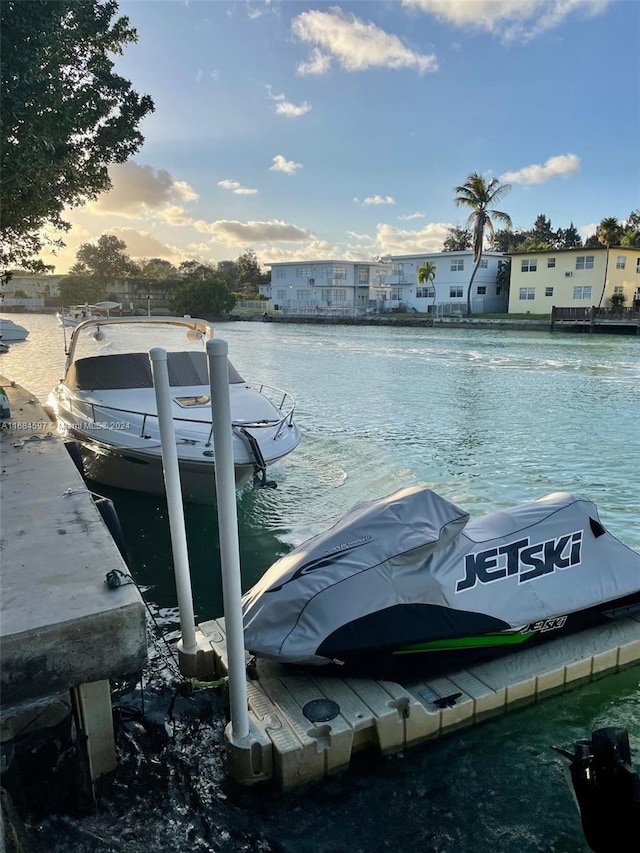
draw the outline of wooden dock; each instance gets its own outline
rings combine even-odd
[[[640,309],[632,307],[628,308],[621,307],[613,308],[608,307],[600,308],[593,306],[584,308],[576,307],[558,307],[554,306],[551,313],[550,324],[550,330],[577,331],[592,333],[635,334],[640,336]]]
[[[495,660],[453,670],[433,678],[395,681],[323,675],[323,667],[303,669],[259,660],[247,680],[251,733],[246,743],[234,743],[227,728],[231,776],[238,782],[246,785],[270,779],[283,789],[291,789],[348,767],[355,752],[369,748],[386,755],[486,720],[640,663],[640,614],[568,636],[558,638]],[[213,675],[219,677],[227,673],[227,653],[223,618],[198,626],[213,652]]]

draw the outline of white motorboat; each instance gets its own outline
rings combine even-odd
[[[105,301],[92,304],[85,303],[81,305],[73,305],[56,313],[59,324],[69,328],[73,328],[89,319],[99,319],[110,316],[110,312],[122,308],[121,303],[112,301]]]
[[[212,413],[206,343],[213,333],[210,325],[202,320],[172,317],[129,317],[91,320],[79,324],[72,332],[63,379],[49,395],[46,408],[62,435],[76,443],[85,476],[100,483],[153,494],[164,494],[160,433],[149,351],[154,347],[166,349],[182,491],[186,500],[201,503],[215,502],[214,459]],[[253,478],[255,486],[275,486],[266,477],[267,466],[296,449],[301,437],[294,420],[295,400],[288,392],[268,386],[251,384],[229,363],[229,385],[236,484],[238,488]]]
[[[24,327],[7,318],[0,318],[0,338],[5,344],[22,341],[26,340],[30,332]]]

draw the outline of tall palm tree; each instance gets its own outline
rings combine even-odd
[[[475,172],[469,175],[465,184],[454,188],[457,195],[454,201],[457,206],[463,206],[473,209],[466,220],[473,230],[473,257],[475,264],[467,290],[467,316],[471,316],[471,295],[473,282],[480,264],[483,252],[485,227],[493,238],[495,230],[492,218],[505,224],[510,229],[512,225],[510,216],[504,212],[493,209],[492,205],[504,197],[512,189],[510,184],[501,184],[496,177],[487,182],[479,173]]]
[[[419,284],[426,285],[433,284],[435,281],[437,266],[426,260],[417,270],[417,280]],[[436,298],[435,285],[433,287],[433,294],[432,313],[435,306]]]

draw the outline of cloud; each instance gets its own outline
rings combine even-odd
[[[227,245],[238,246],[265,241],[282,242],[302,242],[308,240],[315,239],[313,234],[308,230],[292,224],[277,220],[243,222],[232,220],[220,220],[209,223],[199,219],[192,224],[199,232],[211,234],[214,240]]]
[[[230,179],[225,179],[218,182],[218,186],[222,187],[222,188],[231,190],[234,194],[243,195],[254,195],[258,193],[257,189],[244,187],[237,181]]]
[[[431,223],[416,231],[404,230],[385,223],[377,225],[376,238],[382,254],[410,254],[416,252],[441,252],[444,241],[449,234],[451,225],[447,223]]]
[[[363,200],[362,205],[395,205],[396,203],[392,196],[385,196],[375,195],[373,196],[368,196]]]
[[[429,14],[456,27],[468,27],[486,31],[506,41],[527,41],[558,26],[569,16],[575,13],[581,13],[587,16],[594,16],[601,13],[611,4],[612,0],[517,0],[472,0],[402,0],[403,6]]]
[[[85,206],[87,211],[99,214],[115,214],[133,218],[145,215],[150,211],[160,209],[175,201],[190,201],[197,200],[199,196],[186,182],[178,181],[167,171],[129,161],[125,163],[110,166],[109,173],[113,186],[108,192],[101,194],[95,202]]]
[[[156,218],[170,225],[177,226],[186,226],[191,224],[192,218],[187,215],[183,207],[178,205],[169,205],[156,214]]]
[[[259,252],[259,259],[261,264],[268,264],[288,262],[317,260],[323,258],[329,258],[338,257],[340,254],[333,245],[326,241],[313,239],[307,245],[290,249],[285,249],[280,247],[268,246]]]
[[[399,215],[398,218],[400,220],[405,220],[405,221],[418,219],[425,218],[425,214],[421,212],[413,212],[415,213],[404,215]]]
[[[273,159],[273,165],[269,167],[269,171],[279,171],[292,176],[297,171],[303,167],[302,164],[286,160],[283,155],[277,154]]]
[[[533,164],[516,171],[503,173],[500,178],[501,181],[519,184],[538,184],[559,176],[565,176],[580,170],[580,159],[573,154],[555,156],[548,159],[543,165]]]
[[[301,76],[321,76],[329,72],[331,65],[331,58],[328,54],[323,54],[320,49],[314,48],[308,61],[299,64],[297,71]]]
[[[297,71],[301,75],[322,75],[328,72],[334,59],[343,70],[350,72],[364,71],[374,68],[415,68],[420,73],[437,70],[436,56],[417,53],[406,46],[397,36],[389,34],[372,23],[368,23],[351,14],[344,13],[339,7],[333,7],[327,12],[315,10],[304,12],[292,21],[292,32],[298,40],[315,45],[310,60],[299,65]]]
[[[286,100],[285,94],[273,94],[271,85],[266,86],[268,98],[277,102],[276,110],[276,114],[291,118],[302,116],[313,108],[305,101],[300,105],[296,105]]]
[[[137,260],[144,258],[160,258],[172,261],[183,258],[183,251],[162,242],[147,232],[129,228],[114,227],[109,229],[108,233],[113,234],[125,242],[127,247],[126,252],[132,259]]]

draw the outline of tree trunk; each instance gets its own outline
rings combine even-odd
[[[471,303],[471,295],[472,287],[480,262],[482,258],[482,252],[480,253],[477,260],[468,286],[467,295],[467,309],[466,316],[472,316]]]

